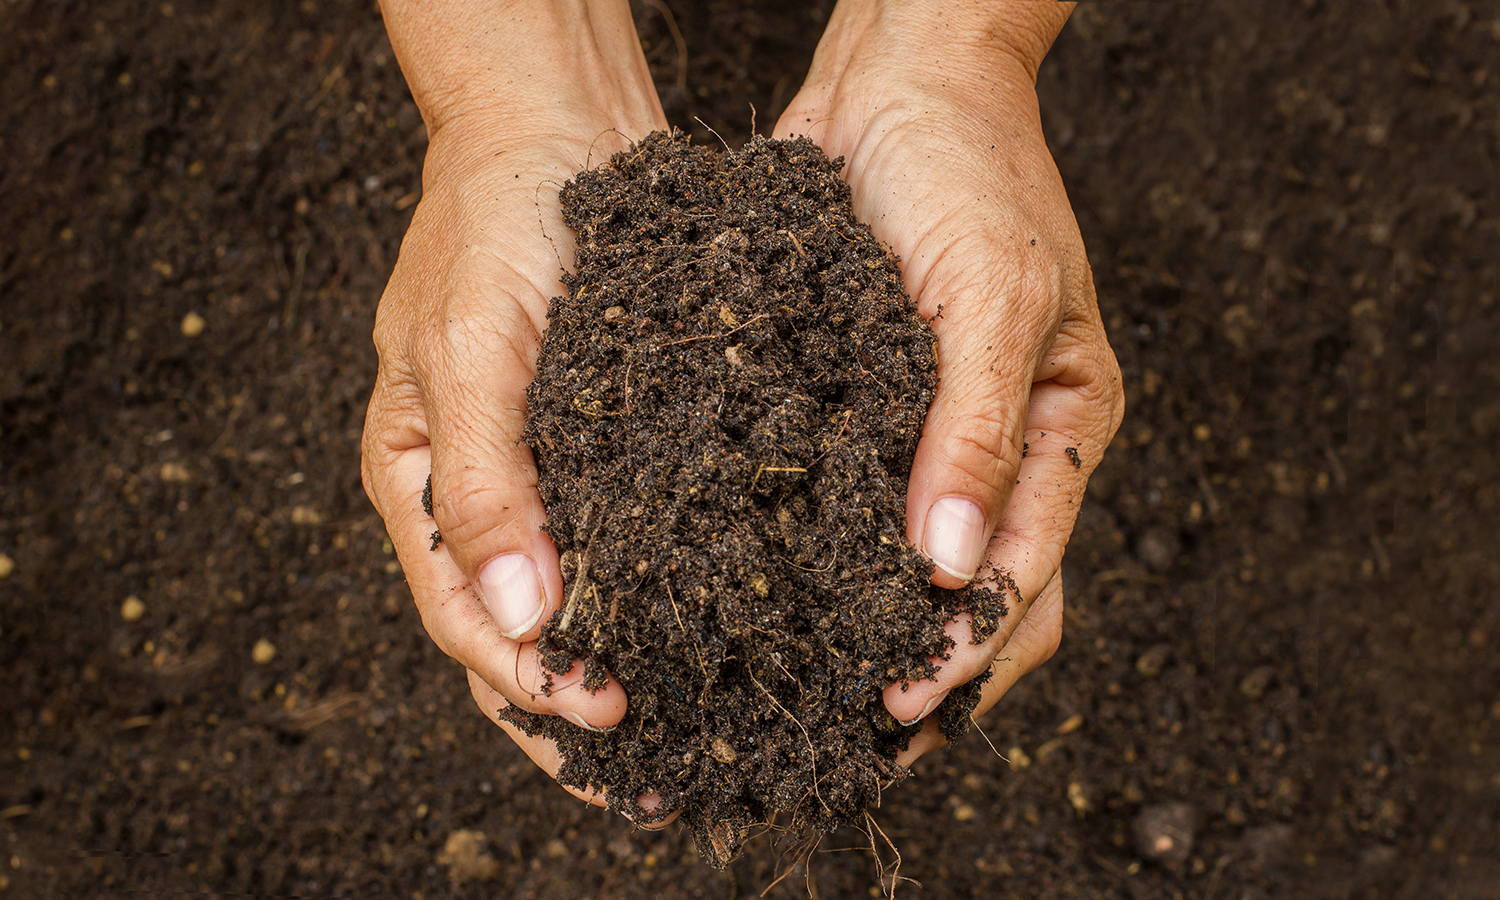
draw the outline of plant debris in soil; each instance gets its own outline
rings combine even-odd
[[[596,170],[580,173],[561,190],[564,218],[577,233],[577,270],[563,279],[569,294],[552,300],[524,437],[536,455],[550,532],[562,554],[566,602],[545,625],[538,643],[547,669],[559,673],[586,659],[586,686],[601,687],[612,672],[629,696],[628,713],[615,729],[599,734],[512,707],[500,714],[524,730],[556,740],[562,752],[561,783],[604,791],[610,807],[643,822],[681,810],[702,855],[716,866],[727,864],[753,825],[776,823],[796,834],[861,823],[886,786],[907,774],[894,760],[920,727],[896,723],[881,702],[885,685],[928,678],[953,645],[942,628],[961,609],[975,614],[975,640],[987,638],[1006,611],[1002,591],[979,587],[949,592],[930,586],[931,565],[905,538],[905,486],[936,376],[934,338],[903,289],[897,259],[855,218],[839,160],[829,160],[810,140],[754,140],[737,152],[692,145],[680,132],[657,132]],[[935,714],[949,737],[963,733],[979,696],[979,681],[953,692]],[[635,800],[652,792],[663,797],[660,809],[646,814]]]

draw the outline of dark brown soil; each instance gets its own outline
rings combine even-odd
[[[704,858],[723,867],[753,826],[774,822],[798,832],[858,823],[905,770],[894,762],[918,727],[897,724],[880,699],[885,684],[931,677],[931,659],[952,647],[943,624],[973,602],[980,621],[1004,614],[1000,594],[932,588],[932,567],[905,538],[905,485],[937,376],[933,337],[903,289],[898,262],[855,217],[840,167],[809,141],[752,140],[738,152],[691,144],[685,134],[658,132],[597,170],[581,173],[561,190],[564,219],[577,233],[577,270],[564,279],[569,295],[552,299],[536,378],[528,393],[527,445],[534,447],[551,533],[562,555],[568,601],[545,626],[539,644],[548,667],[561,674],[587,658],[586,685],[614,672],[630,699],[629,712],[611,732],[598,734],[512,707],[501,716],[558,741],[565,757],[559,781],[605,791],[611,807],[644,821],[636,796],[661,794],[656,820],[680,810]],[[979,699],[977,682],[952,696],[939,714],[960,723]]]
[[[1499,9],[1489,1],[1212,3],[1082,3],[1040,75],[1044,123],[1079,217],[1130,397],[1126,425],[1094,479],[1064,568],[1069,607],[1062,650],[980,721],[1007,764],[976,733],[922,759],[876,814],[902,853],[905,897],[1147,898],[1494,897],[1500,878],[1500,555],[1500,357]],[[358,476],[358,438],[374,371],[373,312],[416,198],[424,137],[371,3],[338,0],[280,4],[19,0],[0,12],[0,784],[0,897],[172,895],[671,898],[755,896],[787,866],[769,836],[753,839],[723,872],[703,864],[685,827],[644,833],[563,793],[472,707],[463,674],[427,640]],[[710,143],[695,114],[736,145],[748,137],[750,102],[764,131],[800,81],[829,5],[670,0],[685,57],[655,4],[637,10],[670,119]],[[877,886],[868,853],[818,853],[768,896],[859,897]],[[839,831],[823,848],[855,847],[863,836]]]

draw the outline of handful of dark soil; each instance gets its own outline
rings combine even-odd
[[[659,816],[680,809],[706,859],[720,867],[731,859],[750,827],[785,812],[782,824],[799,831],[861,822],[886,785],[906,774],[893,760],[917,729],[895,723],[880,699],[885,685],[931,677],[929,658],[952,648],[942,626],[962,608],[990,625],[1005,612],[999,595],[985,590],[945,591],[930,587],[931,566],[905,539],[904,491],[921,426],[936,383],[933,337],[902,288],[897,261],[854,216],[839,166],[808,140],[753,142],[727,154],[689,144],[682,134],[658,132],[598,170],[581,173],[562,190],[563,216],[578,235],[576,273],[564,279],[570,295],[552,300],[524,438],[536,454],[551,533],[563,555],[566,603],[545,625],[539,644],[548,668],[565,672],[574,658],[588,659],[588,684],[614,673],[630,698],[625,720],[608,733],[589,733],[559,719],[508,709],[502,715],[528,732],[556,739],[565,755],[559,781],[604,789],[611,807],[643,819],[635,797],[654,792],[665,798]],[[978,682],[952,693],[937,714],[950,735],[962,732],[978,695]]]

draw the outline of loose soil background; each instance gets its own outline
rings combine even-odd
[[[1069,607],[1063,650],[983,721],[1005,763],[976,735],[924,760],[878,815],[926,897],[1495,897],[1500,879],[1500,602],[1500,487],[1500,268],[1500,3],[1219,2],[1083,4],[1041,74],[1046,127],[1079,215],[1131,401],[1127,424],[1092,486],[1065,570]],[[757,894],[779,871],[768,837],[722,874],[696,861],[681,830],[648,835],[568,798],[473,710],[461,674],[424,636],[380,524],[358,487],[357,439],[376,360],[369,341],[374,307],[417,195],[424,136],[371,3],[328,0],[276,4],[18,1],[0,6],[0,199],[0,630],[0,895],[34,897],[193,892],[270,896],[734,897]],[[828,7],[671,0],[686,57],[655,3],[637,10],[670,118],[744,140],[752,101],[764,128],[794,92]],[[1141,811],[1176,800],[1193,806],[1197,843],[1180,867],[1141,861],[1130,830]],[[771,896],[864,896],[875,874],[864,853],[823,853]],[[458,830],[482,831],[478,864],[458,868],[442,849]],[[120,616],[130,595],[145,605],[136,622]],[[824,847],[856,846],[863,836],[836,833]],[[261,639],[276,649],[263,665],[251,657]],[[192,312],[205,327],[190,338],[180,324]]]

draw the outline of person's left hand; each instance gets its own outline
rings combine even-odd
[[[955,646],[933,680],[887,687],[884,701],[895,719],[908,723],[925,717],[950,690],[991,669],[976,715],[992,706],[1018,679],[1050,658],[1061,640],[1063,598],[1060,565],[1087,482],[1122,419],[1123,398],[1118,365],[1107,342],[1079,229],[1043,136],[1034,86],[1035,69],[1066,13],[1063,3],[1038,14],[1036,4],[949,5],[906,4],[895,8],[847,0],[837,7],[805,85],[776,125],[777,138],[806,134],[832,156],[843,156],[857,214],[902,259],[904,284],[938,337],[939,388],[929,410],[909,481],[908,536],[937,566],[933,584],[954,589],[975,580],[1014,589],[1010,613],[983,643],[973,644],[966,613],[947,626]],[[930,719],[898,761],[905,765],[945,741]]]

